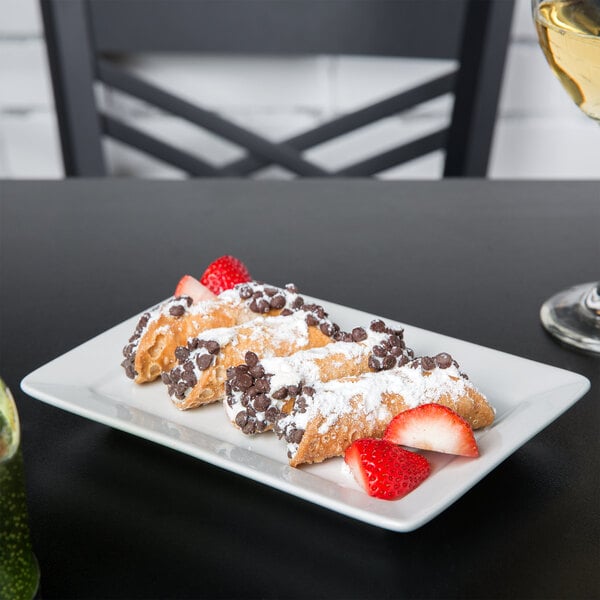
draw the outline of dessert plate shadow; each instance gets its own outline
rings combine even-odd
[[[184,412],[174,408],[161,381],[140,386],[127,379],[121,366],[122,349],[136,326],[138,315],[110,329],[32,372],[23,379],[20,386],[30,396],[57,407],[177,450],[207,462],[347,516],[391,531],[411,531],[425,524],[453,503],[504,460],[581,398],[590,387],[589,381],[581,375],[387,319],[391,326],[404,328],[407,345],[415,350],[416,355],[434,355],[442,351],[449,352],[496,409],[496,421],[491,427],[476,433],[481,457],[470,459],[425,452],[432,465],[431,475],[421,486],[400,500],[388,501],[371,498],[359,488],[347,471],[341,458],[331,459],[321,464],[292,468],[287,463],[285,444],[270,433],[249,437],[232,427],[221,404],[215,404]],[[313,298],[308,300],[322,304],[335,322],[345,329],[368,324],[379,316]]]

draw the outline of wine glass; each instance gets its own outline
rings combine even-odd
[[[552,70],[572,99],[586,115],[600,123],[600,0],[532,0],[532,11],[540,46]],[[548,299],[541,307],[540,316],[543,326],[562,342],[594,354],[600,354],[600,281],[578,285],[560,292]]]

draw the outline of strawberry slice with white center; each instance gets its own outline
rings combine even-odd
[[[379,439],[359,439],[352,443],[345,453],[344,460],[351,470],[358,484],[362,486],[369,495],[378,498],[388,500],[398,499],[409,493],[417,487],[426,479],[430,472],[429,462],[421,455],[404,449],[388,441]]]
[[[213,300],[218,297],[212,292],[197,279],[190,275],[184,275],[177,284],[174,294],[174,296],[188,296],[192,298],[193,302],[197,302],[205,300]]]
[[[454,411],[447,407],[439,404],[432,403],[422,405],[402,412],[392,419],[383,437],[392,443],[413,448],[469,457],[475,457],[480,456],[478,446],[469,423]]]

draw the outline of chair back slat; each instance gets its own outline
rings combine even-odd
[[[53,85],[57,118],[63,156],[65,176],[106,176],[106,168],[101,141],[101,132],[94,94],[94,53],[90,43],[86,5],[80,2],[67,2],[57,3],[44,0],[41,4],[48,52],[49,64]]]
[[[444,58],[456,58],[459,54],[466,0],[122,0],[89,0],[90,20],[96,49],[100,52],[123,53],[168,51],[189,52],[303,54],[344,54]]]
[[[119,142],[135,148],[145,148],[147,153],[161,161],[194,176],[205,177],[217,177],[231,174],[213,166],[199,158],[177,148],[109,115],[101,113],[100,118],[103,132]]]
[[[349,177],[369,177],[398,165],[404,164],[416,156],[421,156],[444,148],[448,134],[448,129],[442,129],[377,155],[344,168],[335,173],[336,176]]]

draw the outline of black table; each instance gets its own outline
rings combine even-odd
[[[16,395],[22,418],[32,536],[41,567],[43,598],[189,598],[212,597],[600,598],[600,441],[600,359],[560,347],[540,326],[537,313],[543,300],[562,287],[597,279],[600,250],[600,186],[596,183],[447,181],[443,182],[158,182],[126,181],[0,182],[1,236],[1,373]],[[581,373],[592,381],[591,392],[514,454],[441,515],[413,533],[397,534],[365,525],[163,447],[29,399],[18,387],[26,373],[170,294],[182,273],[199,274],[208,261],[224,253],[238,255],[250,266],[254,277],[278,284],[295,281],[305,293]]]

